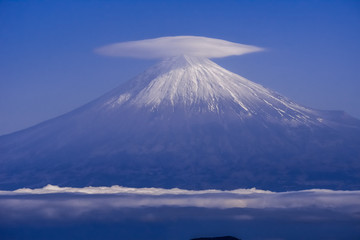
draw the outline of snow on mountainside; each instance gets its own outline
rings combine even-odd
[[[237,113],[240,118],[249,118],[253,116],[260,116],[288,122],[293,124],[304,123],[320,124],[322,119],[316,116],[316,112],[310,109],[301,106],[280,95],[223,68],[206,58],[193,57],[185,55],[169,58],[154,66],[125,85],[111,92],[105,99],[104,106],[116,109],[124,105],[131,105],[135,107],[146,107],[151,109],[152,111],[163,106],[171,106],[173,107],[181,105],[192,109],[196,111],[206,111],[220,113],[225,110],[224,106],[231,106],[233,111]]]
[[[19,132],[0,137],[0,188],[7,189],[26,187],[41,187],[47,184],[77,186],[121,185],[132,187],[178,187],[195,189],[214,188],[226,189],[255,187],[264,189],[279,190],[314,188],[355,189],[360,188],[360,121],[341,112],[313,110],[299,105],[276,93],[227,70],[205,58],[189,56],[179,56],[166,59],[131,80],[90,103],[68,113]]]

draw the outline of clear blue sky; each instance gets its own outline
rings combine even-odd
[[[175,1],[167,0],[95,1],[89,0],[53,1],[1,1],[0,3],[0,135],[22,129],[67,112],[99,96],[139,73],[151,65],[154,61],[99,56],[93,53],[93,49],[110,43],[166,36],[187,35],[204,36],[263,47],[268,51],[241,56],[214,60],[219,64],[230,70],[280,93],[305,106],[328,110],[343,110],[360,119],[360,1],[294,1],[263,1],[219,0]]]

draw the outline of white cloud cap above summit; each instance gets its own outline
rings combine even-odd
[[[255,46],[240,44],[218,39],[195,36],[175,36],[173,37],[165,37],[150,39],[117,43],[105,46],[95,49],[95,52],[102,55],[123,57],[146,58],[144,59],[159,58],[164,58],[182,55],[189,55],[198,57],[215,58],[219,58],[236,55],[241,55],[253,52],[263,51],[263,49]]]

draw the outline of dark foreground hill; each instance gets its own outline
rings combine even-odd
[[[194,238],[190,240],[242,240],[231,236],[225,236],[223,237],[210,237],[198,238]]]

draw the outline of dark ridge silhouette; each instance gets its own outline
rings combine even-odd
[[[229,236],[224,236],[222,237],[210,237],[196,238],[190,239],[193,240],[242,240],[240,239],[235,237]]]

